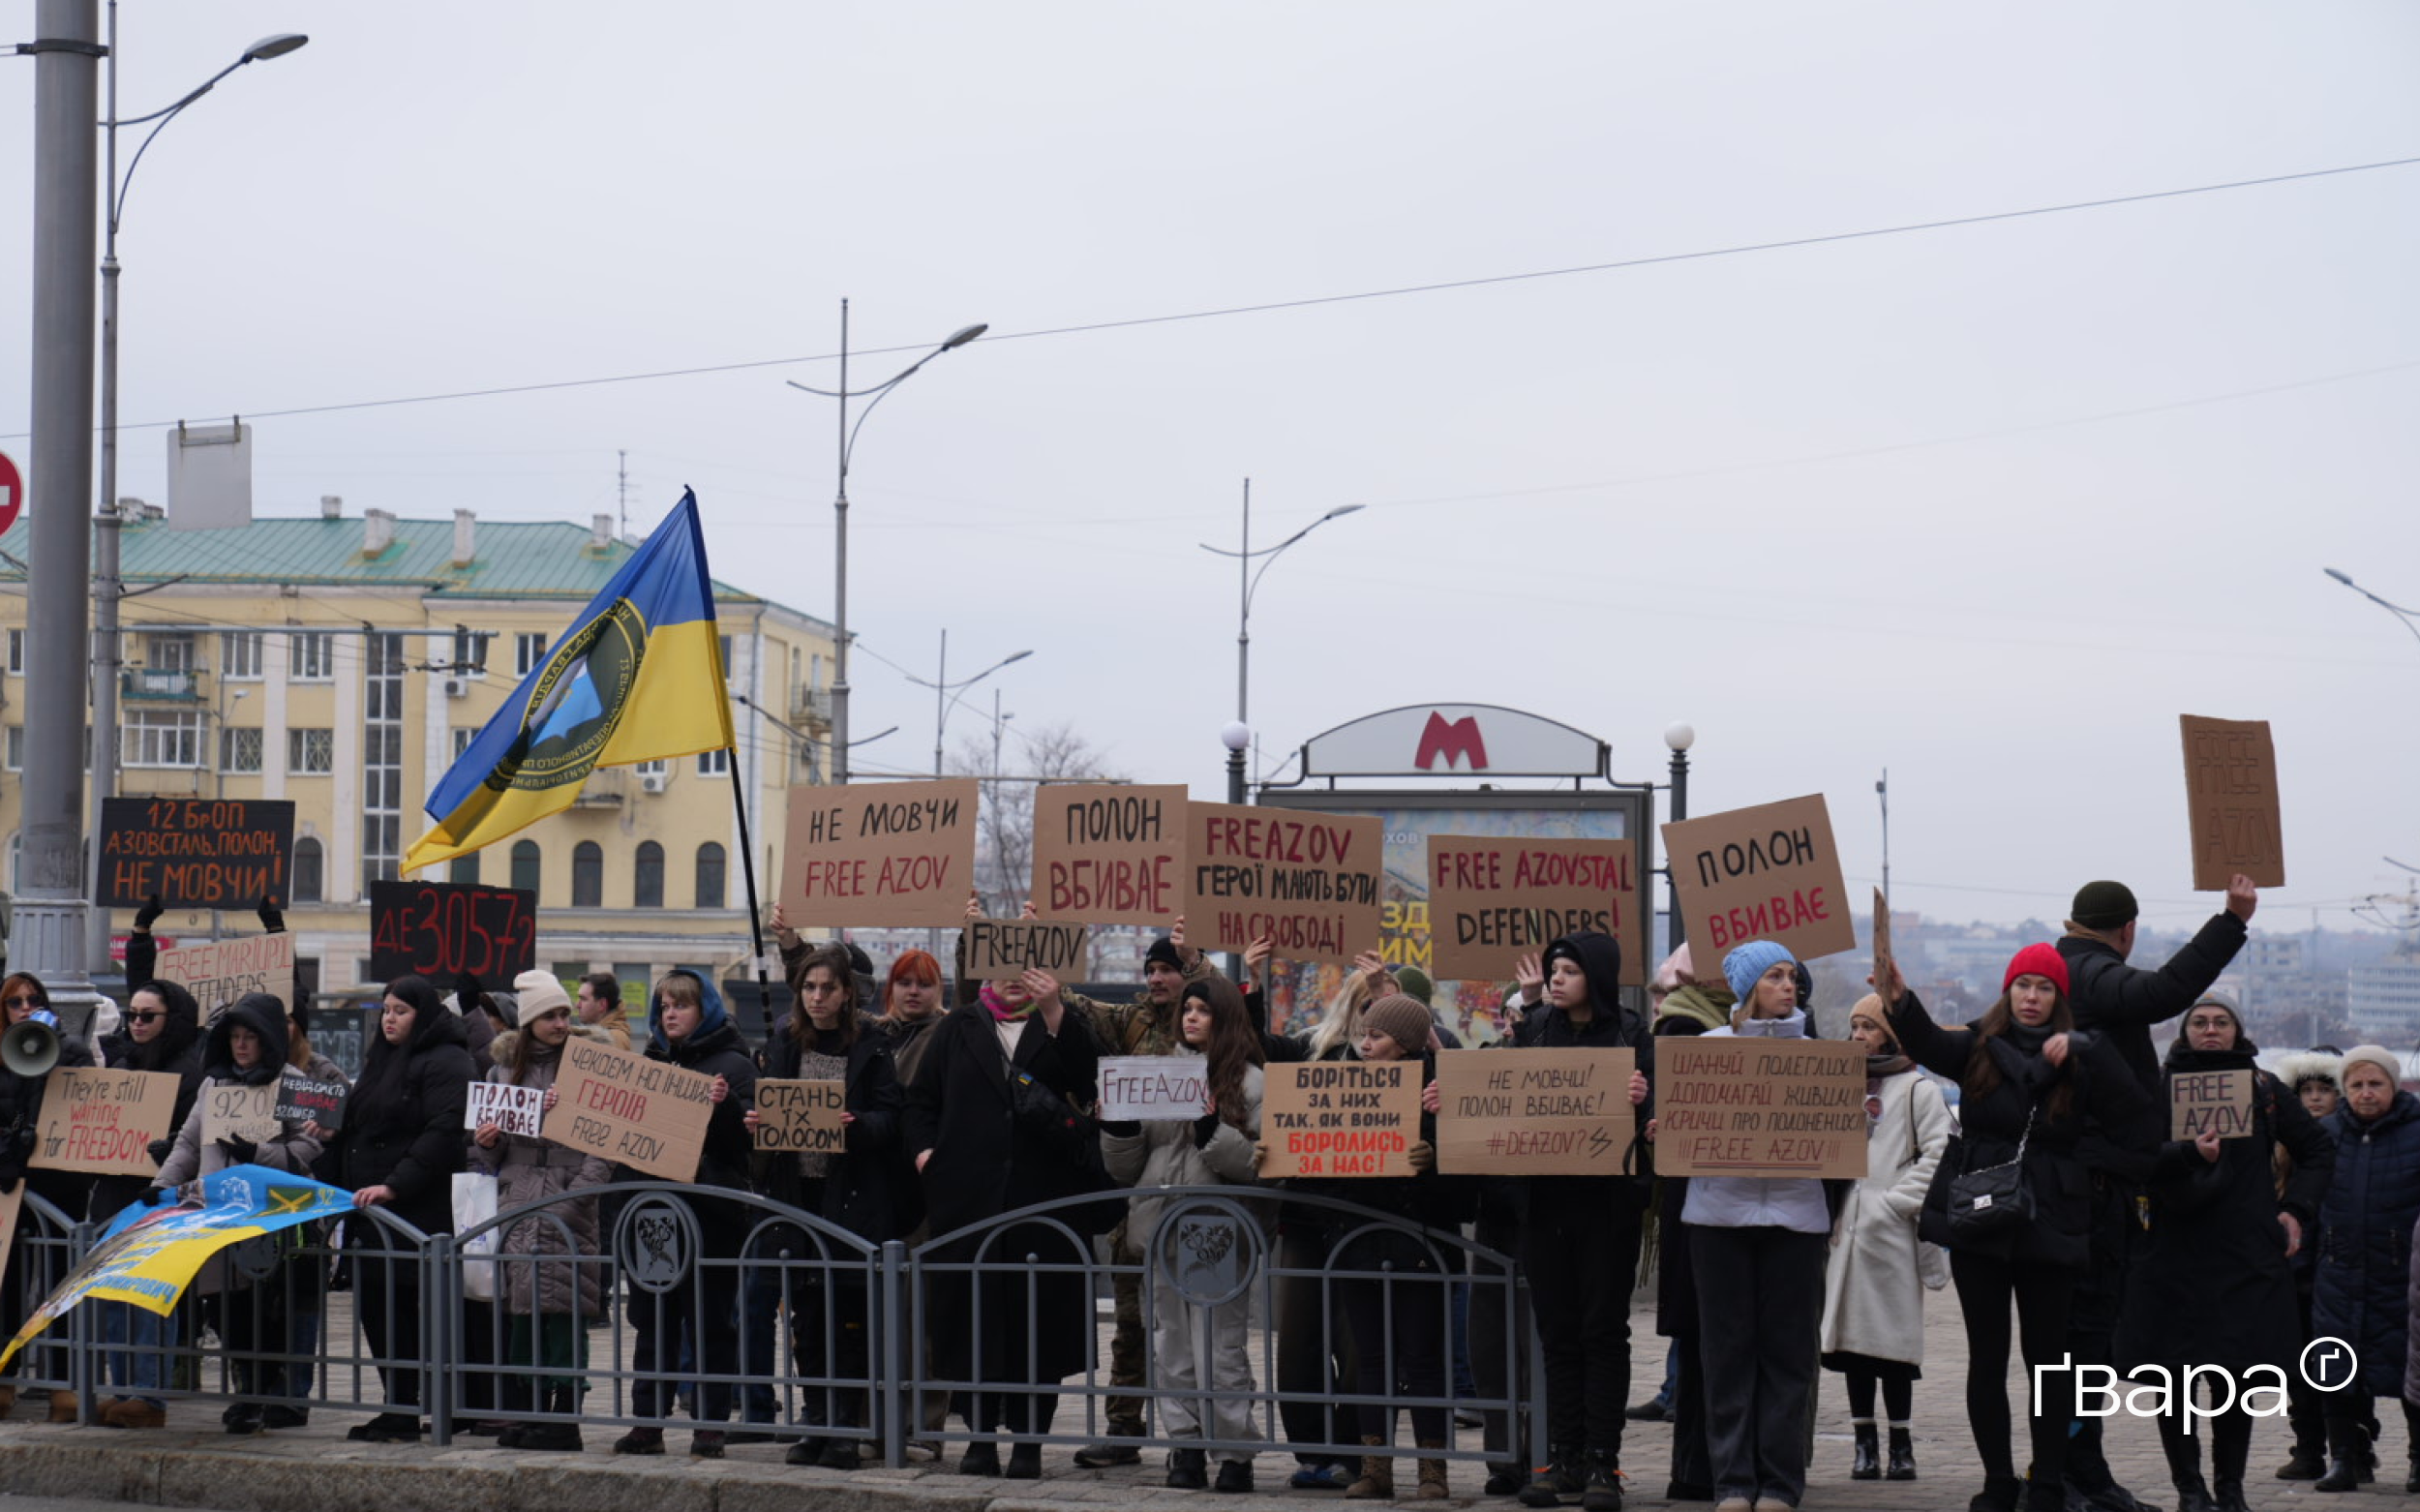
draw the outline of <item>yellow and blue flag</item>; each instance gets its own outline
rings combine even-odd
[[[437,826],[413,843],[403,863],[407,872],[484,848],[571,805],[591,770],[682,756],[734,745],[711,587],[694,494],[686,490],[678,505],[582,613],[540,666],[532,670],[433,790],[425,808]]]

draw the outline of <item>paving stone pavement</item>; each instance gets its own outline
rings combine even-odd
[[[531,1454],[497,1449],[491,1439],[460,1439],[448,1449],[349,1445],[342,1435],[361,1414],[318,1410],[309,1428],[252,1438],[221,1433],[216,1400],[172,1402],[167,1429],[147,1432],[51,1426],[38,1421],[44,1403],[34,1396],[0,1425],[0,1490],[29,1495],[70,1495],[245,1512],[742,1512],[800,1507],[933,1512],[1027,1512],[1045,1507],[1095,1506],[1234,1512],[1253,1506],[1340,1504],[1337,1495],[1285,1491],[1292,1460],[1277,1450],[1258,1457],[1259,1494],[1246,1497],[1165,1490],[1160,1463],[1099,1471],[1075,1468],[1065,1446],[1046,1450],[1044,1479],[1034,1483],[972,1479],[922,1458],[897,1471],[870,1464],[851,1473],[785,1467],[780,1445],[736,1447],[723,1462],[688,1460],[685,1436],[674,1431],[660,1460],[608,1455],[609,1430],[591,1430],[584,1455]],[[1918,1384],[1915,1431],[1920,1479],[1907,1483],[1850,1481],[1851,1437],[1839,1376],[1825,1374],[1805,1507],[1900,1512],[1958,1512],[1981,1482],[1963,1409],[1964,1346],[1953,1294],[1926,1293],[1927,1376]],[[2283,1419],[2256,1423],[2247,1496],[2255,1510],[2315,1505],[2352,1512],[2385,1498],[2411,1501],[2401,1490],[2405,1450],[2400,1426],[2389,1426],[2382,1480],[2353,1496],[2315,1496],[2308,1484],[2275,1480],[2290,1440]],[[2122,1482],[2169,1512],[2176,1507],[2154,1424],[2121,1415],[2107,1420],[2107,1453]],[[1629,1506],[1666,1506],[1670,1430],[1631,1423],[1623,1444]],[[1652,1334],[1652,1307],[1634,1307],[1634,1401],[1649,1396],[1661,1376],[1665,1342]],[[1450,1471],[1456,1502],[1509,1507],[1509,1499],[1481,1497],[1482,1467],[1457,1462]],[[1081,1433],[1080,1403],[1063,1398],[1061,1432]],[[2011,1404],[2022,1413],[2022,1379],[2012,1370]],[[1403,1463],[1398,1485],[1409,1489],[1410,1466]]]

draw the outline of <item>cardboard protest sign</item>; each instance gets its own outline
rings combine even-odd
[[[1855,1042],[1720,1037],[1669,1039],[1657,1042],[1655,1167],[1661,1175],[1861,1178],[1866,1172],[1865,1050]]]
[[[1207,1061],[1197,1056],[1148,1055],[1104,1057],[1100,1060],[1098,1075],[1102,1118],[1105,1121],[1164,1121],[1199,1119],[1208,1108]]]
[[[276,1105],[276,1115],[281,1120],[298,1122],[311,1121],[329,1131],[341,1130],[345,1104],[349,1094],[349,1085],[341,1078],[322,1079],[312,1077],[289,1068],[281,1076]]]
[[[464,1129],[474,1131],[488,1124],[495,1124],[502,1134],[540,1137],[546,1089],[482,1080],[467,1084]]]
[[[1756,938],[1776,941],[1803,961],[1856,948],[1849,899],[1824,797],[1816,795],[1661,826],[1669,862],[1701,973],[1718,972],[1722,953]]]
[[[1041,918],[1094,923],[1170,923],[1182,912],[1188,791],[1181,785],[1146,786],[1075,784],[1039,786],[1034,797],[1031,894]]]
[[[167,909],[197,908],[254,909],[264,896],[283,899],[288,896],[295,807],[291,801],[115,798],[103,800],[101,869],[96,901],[105,907],[140,907],[156,893]]]
[[[294,935],[282,931],[163,950],[158,954],[156,970],[159,979],[185,984],[199,1005],[204,1025],[214,1022],[221,1011],[248,993],[268,993],[290,1011],[294,1002]]]
[[[533,891],[472,884],[410,881],[374,881],[371,886],[372,976],[380,981],[415,974],[448,985],[456,975],[467,971],[481,979],[485,986],[502,989],[521,972],[535,969],[536,896]]]
[[[1264,1178],[1302,1176],[1346,1177],[1411,1175],[1408,1148],[1419,1137],[1422,1063],[1414,1060],[1386,1062],[1325,1062],[1267,1066],[1263,1072],[1262,1139],[1268,1156],[1257,1171]]]
[[[962,971],[969,981],[994,981],[1016,976],[1029,969],[1039,969],[1071,981],[1080,978],[1085,968],[1088,925],[1029,920],[965,920],[961,933],[964,945]]]
[[[13,1185],[7,1193],[0,1193],[0,1274],[4,1274],[14,1240],[20,1209],[27,1185],[21,1180]]]
[[[1197,802],[1188,806],[1186,909],[1189,943],[1199,949],[1241,951],[1264,934],[1272,939],[1277,957],[1292,961],[1323,960],[1348,964],[1356,953],[1376,948],[1380,938],[1379,897],[1382,873],[1383,824],[1376,817]]]
[[[46,1076],[34,1153],[25,1164],[34,1168],[111,1174],[151,1175],[158,1170],[145,1146],[168,1134],[181,1079],[173,1074],[120,1070],[57,1068]]]
[[[1432,941],[1431,974],[1437,979],[1490,981],[1509,978],[1519,956],[1539,952],[1562,935],[1588,929],[1628,939],[1640,901],[1634,871],[1638,846],[1629,840],[1560,839],[1431,834],[1427,845],[1428,911]],[[1637,951],[1623,952],[1621,983],[1643,986],[1647,963]]]
[[[2190,1141],[2206,1132],[2216,1132],[2223,1138],[2246,1137],[2254,1133],[2255,1073],[2248,1069],[2171,1074],[2168,1079],[2171,1102],[2171,1138]]]
[[[274,1081],[256,1086],[217,1085],[204,1088],[199,1095],[204,1116],[200,1138],[205,1145],[232,1138],[256,1143],[277,1137],[282,1131],[276,1111],[279,1087]]]
[[[1440,1103],[1436,1128],[1439,1170],[1449,1173],[1549,1175],[1615,1175],[1623,1173],[1637,1125],[1627,1089],[1636,1062],[1633,1050],[1556,1049],[1446,1050],[1436,1057]]]
[[[579,1036],[566,1041],[556,1083],[557,1106],[543,1118],[542,1135],[550,1141],[631,1166],[666,1180],[684,1182],[694,1179],[711,1111],[710,1093],[713,1078],[700,1073],[654,1061]]]
[[[1871,936],[1872,944],[1872,979],[1876,994],[1884,998],[1886,1008],[1893,1006],[1890,986],[1892,973],[1896,968],[1895,957],[1891,950],[1890,906],[1881,890],[1876,887],[1873,896]]]
[[[843,1150],[846,1084],[843,1080],[761,1079],[756,1083],[754,1147],[761,1150],[815,1154],[838,1154]]]
[[[2234,874],[2245,874],[2258,887],[2284,886],[2278,774],[2270,725],[2265,721],[2235,721],[2184,715],[2180,717],[2186,764],[2193,862],[2193,888],[2197,891],[2226,891]]]
[[[975,778],[841,785],[801,785],[791,788],[781,900],[793,924],[804,926],[957,926],[972,885],[980,795]]]

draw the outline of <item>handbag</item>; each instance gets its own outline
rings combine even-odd
[[[2036,1110],[2030,1109],[2015,1156],[2008,1162],[1959,1173],[1950,1184],[1947,1208],[1951,1248],[1986,1251],[2006,1250],[2021,1228],[2032,1222],[2037,1208],[2022,1164]]]
[[[451,1175],[451,1202],[455,1232],[459,1234],[486,1225],[498,1215],[498,1184],[496,1176],[482,1172],[462,1171]],[[462,1261],[463,1294],[467,1300],[492,1302],[497,1299],[496,1260],[501,1229],[491,1226],[456,1247]]]

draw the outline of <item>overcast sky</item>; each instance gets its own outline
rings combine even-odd
[[[976,319],[994,333],[903,384],[866,425],[852,477],[852,620],[863,647],[928,676],[946,625],[953,677],[1031,648],[998,681],[1016,729],[1074,721],[1133,776],[1224,791],[1219,728],[1234,714],[1235,574],[1196,543],[1234,544],[1244,476],[1263,544],[1345,502],[1369,504],[1288,552],[1255,603],[1252,718],[1274,764],[1312,734],[1368,711],[1439,699],[1514,705],[1599,734],[1623,777],[1661,776],[1668,722],[1695,724],[1694,811],[1826,792],[1854,883],[1880,870],[1874,778],[1891,770],[1894,896],[1928,917],[2056,920],[2080,880],[2126,878],[2163,925],[2217,907],[2192,892],[2177,713],[2273,720],[2283,771],[2289,876],[2259,922],[2340,925],[2420,854],[2420,643],[2320,568],[2419,605],[2420,166],[1809,246],[1072,334],[1024,333],[1688,254],[2420,156],[2420,9],[2407,4],[911,5],[417,3],[407,7],[126,0],[121,15],[123,113],[157,109],[269,32],[310,30],[307,49],[241,72],[176,121],[141,166],[121,236],[126,495],[164,497],[162,420],[254,419],[258,513],[310,514],[323,493],[410,517],[580,521],[616,505],[616,450],[628,450],[634,530],[696,487],[718,577],[829,618],[834,407],[782,382],[832,383],[838,300],[853,298],[861,384]],[[0,204],[18,206],[0,253],[0,433],[26,427],[32,66],[0,66]],[[854,719],[866,766],[929,765],[931,696],[862,656]],[[791,366],[286,416],[272,411],[779,359]],[[988,686],[952,716],[952,744],[989,715]]]

